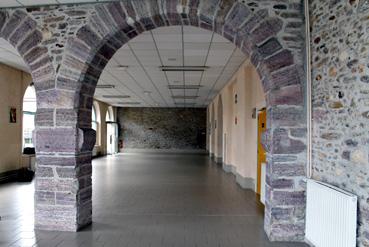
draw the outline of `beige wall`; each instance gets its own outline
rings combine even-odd
[[[111,107],[111,106],[103,102],[96,100],[94,100],[94,104],[98,112],[97,114],[97,118],[99,119],[97,138],[93,153],[94,156],[105,155],[107,154],[107,134],[106,119],[106,115],[109,108],[110,107],[112,108],[113,118],[115,122],[116,120],[116,111],[115,107]]]
[[[265,100],[261,82],[255,67],[246,61],[235,74],[228,83],[214,99],[208,108],[214,107],[214,119],[219,121],[218,110],[219,97],[222,96],[223,112],[223,137],[226,133],[225,148],[225,157],[223,157],[223,151],[218,144],[218,137],[216,128],[211,130],[210,138],[215,141],[210,143],[210,151],[217,157],[222,157],[223,163],[231,169],[237,176],[253,180],[256,185],[257,169],[257,119],[252,119],[252,111],[254,107],[260,109],[265,106]],[[238,100],[237,104],[235,104],[235,94]],[[237,124],[234,123],[237,116]],[[208,112],[212,114],[212,110]]]
[[[0,159],[0,173],[20,169],[23,163],[22,154],[22,110],[23,98],[25,91],[31,82],[32,80],[31,76],[27,73],[21,71],[5,65],[0,64],[0,142],[0,148],[1,152]],[[17,112],[16,113],[17,123],[9,123],[9,107],[15,107]]]

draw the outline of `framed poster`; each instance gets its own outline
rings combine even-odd
[[[16,108],[14,107],[10,107],[9,110],[9,122],[12,123],[16,123]]]

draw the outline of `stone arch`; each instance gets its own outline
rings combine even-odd
[[[216,137],[217,143],[217,163],[222,163],[223,161],[223,119],[223,108],[222,97],[220,94],[218,98],[217,109],[217,127],[216,131],[217,139]]]
[[[88,18],[85,25],[79,29],[74,37],[69,39],[66,45],[65,53],[57,77],[57,83],[67,82],[75,86],[76,93],[75,104],[77,108],[78,123],[79,128],[88,130],[91,126],[91,110],[93,94],[99,77],[109,60],[121,46],[144,31],[163,26],[176,25],[190,25],[214,31],[231,41],[247,55],[259,73],[267,100],[268,116],[267,133],[264,137],[264,144],[268,152],[267,195],[265,215],[265,230],[271,240],[302,240],[304,236],[304,221],[305,193],[302,179],[305,174],[305,136],[306,128],[302,58],[300,50],[288,42],[302,38],[291,36],[290,25],[286,20],[292,15],[288,14],[281,15],[279,9],[295,10],[294,15],[303,20],[301,4],[277,5],[268,1],[259,4],[251,1],[222,1],[206,0],[201,1],[191,0],[186,1],[168,0],[152,1],[148,0],[138,1],[128,0],[94,5],[94,14]],[[77,225],[81,226],[91,221],[91,215],[77,203],[77,211],[83,215]],[[71,66],[78,69],[76,73],[66,73]],[[84,132],[87,140],[90,132]],[[86,197],[89,205],[92,197]]]

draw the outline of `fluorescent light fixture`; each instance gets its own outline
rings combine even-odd
[[[139,105],[142,103],[140,102],[119,102],[116,104],[123,105]]]
[[[197,104],[195,103],[175,103],[176,106],[194,106]]]
[[[129,66],[125,65],[117,65],[119,66],[115,67],[116,69],[121,70],[125,70],[129,68]]]
[[[180,72],[182,71],[186,72],[196,71],[194,72],[200,71],[200,72],[204,71],[210,67],[204,66],[161,66],[159,67],[162,71],[171,72]]]
[[[203,86],[199,85],[168,85],[168,88],[171,89],[199,89]]]
[[[143,93],[146,95],[149,95],[153,92],[149,91],[144,91]]]
[[[115,85],[111,84],[99,84],[95,87],[97,88],[104,89],[115,88]]]
[[[195,96],[185,95],[187,96],[181,95],[176,95],[171,97],[174,99],[195,99],[199,97],[200,96]]]
[[[126,95],[104,95],[101,97],[105,98],[116,99],[125,98],[129,98],[132,96]]]

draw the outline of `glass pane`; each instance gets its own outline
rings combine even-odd
[[[32,112],[36,112],[37,107],[36,102],[36,95],[34,86],[29,86],[26,91],[24,96],[23,103],[23,111]]]
[[[96,132],[97,130],[97,122],[92,122],[92,130],[93,128]]]
[[[92,108],[92,121],[96,121],[96,111],[94,105]]]
[[[34,147],[32,136],[32,133],[35,128],[34,122],[34,118],[35,118],[34,114],[24,113],[23,116],[23,143],[24,147]]]

